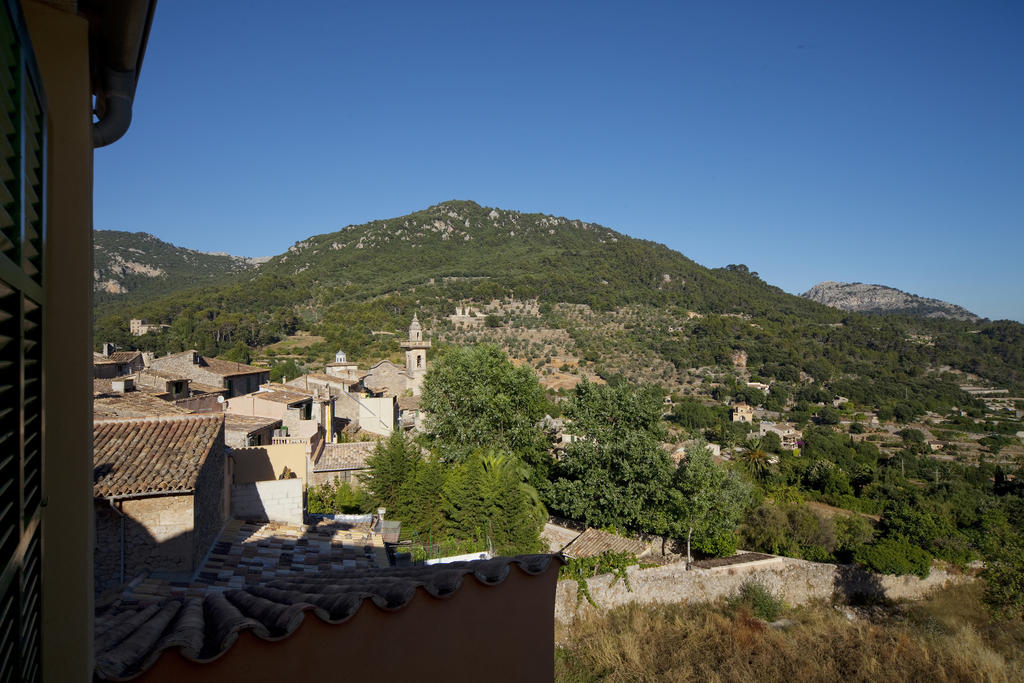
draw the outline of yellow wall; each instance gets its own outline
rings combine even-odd
[[[48,102],[47,238],[45,247],[44,392],[46,419],[44,427],[44,494],[46,502],[42,520],[43,556],[43,675],[45,681],[84,681],[92,679],[92,630],[93,598],[92,549],[94,533],[92,511],[91,329],[92,258],[92,162],[91,98],[89,85],[88,24],[82,17],[27,0],[22,5]]]
[[[295,473],[305,486],[307,482],[307,471],[306,444],[288,444],[272,445],[232,450],[232,457],[234,464],[233,485],[278,479],[285,466]]]

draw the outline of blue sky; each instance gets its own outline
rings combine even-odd
[[[449,199],[471,199],[485,205],[584,219],[667,245],[710,267],[743,262],[771,283],[798,294],[821,280],[874,282],[957,303],[987,317],[1024,320],[1024,4],[1015,0],[975,2],[837,2],[493,3],[207,2],[172,0],[159,4],[138,90],[132,128],[122,140],[96,152],[95,227],[149,232],[183,247],[253,256],[277,254],[304,237],[379,218],[401,215]]]

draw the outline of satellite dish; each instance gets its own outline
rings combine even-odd
[[[222,404],[226,401],[225,400],[223,395],[219,395],[217,399],[217,402]]]

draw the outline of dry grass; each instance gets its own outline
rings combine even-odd
[[[980,586],[965,586],[944,591],[921,603],[863,610],[851,621],[842,610],[822,603],[784,613],[783,618],[795,623],[785,630],[772,628],[745,610],[731,611],[725,604],[626,606],[584,618],[559,633],[561,645],[556,653],[556,679],[560,681],[819,681],[1024,681],[1024,627],[1019,623],[991,623],[979,602]]]

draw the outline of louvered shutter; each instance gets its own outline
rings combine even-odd
[[[40,529],[43,477],[42,320],[43,293],[43,258],[45,238],[45,197],[46,109],[40,81],[17,1],[5,0],[0,19],[0,182],[0,569],[0,681],[37,681],[41,679],[41,577],[42,545]]]

